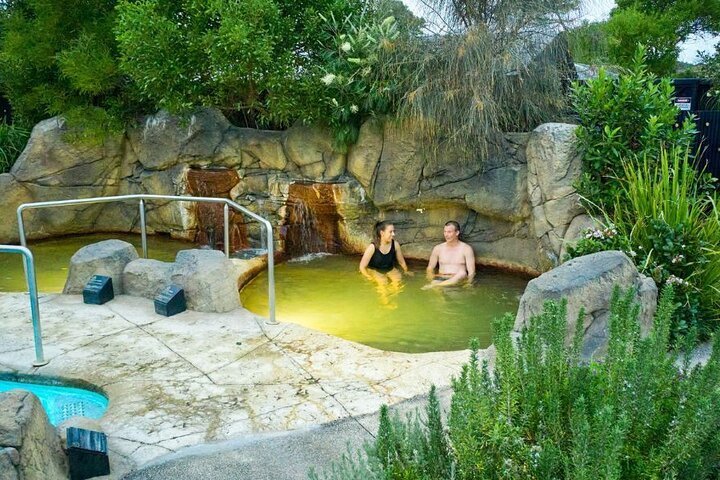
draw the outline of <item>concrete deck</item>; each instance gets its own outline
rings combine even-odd
[[[111,402],[101,423],[108,437],[114,479],[161,456],[189,446],[245,437],[249,434],[297,429],[375,412],[382,404],[393,404],[426,393],[431,384],[446,388],[468,358],[468,351],[408,354],[381,351],[292,324],[266,325],[263,320],[243,309],[221,315],[187,311],[169,318],[155,314],[151,300],[121,295],[103,306],[83,305],[81,296],[43,295],[40,304],[45,352],[49,365],[33,369],[34,352],[28,297],[21,294],[0,294],[0,370],[85,380],[104,389]]]

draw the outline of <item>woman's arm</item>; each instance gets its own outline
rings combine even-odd
[[[394,241],[395,243],[396,259],[405,274],[406,274],[410,273],[403,255],[401,251],[401,249],[400,244],[396,241]]]
[[[367,268],[372,257],[374,253],[375,248],[373,244],[370,244],[366,249],[363,255],[359,265],[359,269],[362,274],[369,279],[373,278]]]

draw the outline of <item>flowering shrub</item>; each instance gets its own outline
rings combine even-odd
[[[546,302],[543,314],[533,318],[516,341],[511,334],[515,317],[507,315],[494,324],[494,341],[497,351],[495,369],[491,372],[486,362],[480,363],[476,346],[462,372],[453,382],[453,397],[446,430],[442,425],[436,398],[432,390],[425,418],[411,417],[405,422],[390,417],[384,408],[376,441],[362,454],[346,456],[323,477],[311,473],[311,478],[367,480],[481,480],[708,479],[720,476],[720,408],[720,349],[714,349],[708,364],[693,369],[675,355],[669,355],[671,318],[675,307],[672,286],[663,290],[653,328],[648,337],[641,340],[637,319],[639,308],[633,304],[634,292],[614,293],[610,308],[608,356],[601,362],[583,362],[580,355],[584,323],[579,319],[571,346],[565,344],[567,324],[565,303]],[[679,372],[675,361],[684,364]]]
[[[577,257],[608,250],[618,250],[623,251],[631,257],[637,255],[630,246],[627,237],[618,234],[617,228],[612,223],[608,226],[599,228],[590,228],[585,230],[581,239],[573,246],[568,246],[567,251],[567,259]]]
[[[343,148],[357,141],[361,122],[368,117],[388,113],[394,110],[398,86],[391,78],[384,77],[379,70],[382,57],[393,50],[400,34],[396,20],[391,16],[382,19],[362,18],[349,16],[340,22],[331,14],[330,17],[322,17],[329,35],[324,42],[324,49],[320,52],[321,60],[306,80],[306,89],[314,92],[306,97],[314,104],[306,106],[305,121],[324,123],[332,129],[337,146]]]

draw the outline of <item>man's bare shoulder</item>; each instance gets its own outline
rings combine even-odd
[[[461,245],[464,252],[474,254],[474,252],[471,246],[468,244],[464,242],[460,242]]]

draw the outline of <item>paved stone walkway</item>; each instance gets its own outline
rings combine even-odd
[[[103,306],[83,305],[81,296],[47,295],[41,297],[41,314],[46,358],[51,362],[42,368],[33,368],[34,350],[27,295],[0,293],[0,370],[81,379],[103,388],[111,402],[101,423],[108,436],[114,478],[155,459],[191,445],[245,437],[249,434],[297,429],[375,412],[383,404],[392,404],[426,393],[432,383],[443,389],[468,357],[468,351],[408,354],[379,351],[290,323],[271,327],[243,308],[226,314],[187,312],[168,318],[155,314],[151,300],[121,295]]]

